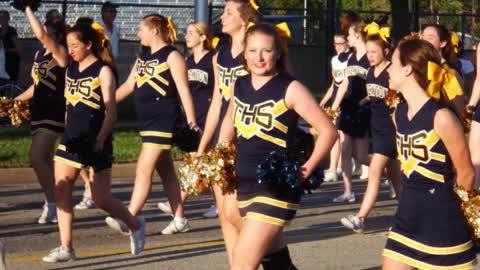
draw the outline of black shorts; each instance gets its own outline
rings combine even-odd
[[[391,118],[374,117],[374,115],[371,120],[370,127],[372,150],[372,154],[380,154],[388,157],[393,159],[397,157],[396,146],[396,129]]]
[[[363,109],[352,111],[342,111],[339,116],[338,123],[338,129],[342,131],[345,134],[354,138],[363,138],[368,134],[369,130],[370,118],[370,114],[369,110]]]

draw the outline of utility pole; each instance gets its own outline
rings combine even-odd
[[[204,22],[208,23],[208,0],[195,0],[195,21],[198,22]]]

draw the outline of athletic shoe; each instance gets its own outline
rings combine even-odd
[[[137,216],[139,223],[140,221],[140,227],[138,230],[132,231],[130,229],[130,242],[131,252],[133,255],[137,255],[143,250],[145,243],[145,227],[146,225],[144,217],[139,216],[138,218]]]
[[[166,214],[171,215],[172,215],[172,210],[170,205],[168,201],[166,202],[161,202],[157,204],[157,207]]]
[[[335,171],[327,170],[325,170],[324,173],[324,181],[327,182],[336,182],[338,180],[337,175]]]
[[[191,229],[190,228],[187,218],[183,218],[183,221],[176,221],[175,219],[170,222],[161,232],[161,234],[166,235],[171,235],[171,234],[187,232]]]
[[[216,218],[218,215],[218,211],[215,205],[211,205],[211,206],[208,211],[206,211],[203,215],[203,217],[208,218]]]
[[[45,203],[43,207],[43,209],[42,213],[39,218],[38,216],[37,222],[40,224],[53,223],[57,223],[56,211],[56,207],[55,203]]]
[[[389,180],[389,196],[392,200],[393,199],[397,198],[397,195],[392,183]]]
[[[361,174],[359,178],[362,180],[367,180],[368,178],[368,166],[364,165],[362,165],[361,168]]]
[[[96,206],[93,200],[88,198],[83,197],[82,201],[75,205],[74,209],[81,210],[92,209],[96,208]]]
[[[347,202],[352,203],[356,201],[355,195],[352,191],[352,193],[348,195],[346,193],[342,194],[341,195],[334,198],[333,201],[335,203],[340,203]]]
[[[75,254],[73,249],[69,249],[65,247],[61,246],[50,251],[49,254],[41,259],[45,262],[49,262],[53,263],[71,261],[71,260],[75,260]]]
[[[106,224],[112,229],[124,235],[130,235],[128,226],[122,221],[121,220],[108,216],[110,217],[106,217],[105,220]]]
[[[354,215],[350,215],[346,217],[341,219],[341,223],[346,227],[354,231],[354,232],[361,233],[364,231],[364,224],[360,219],[360,218]]]

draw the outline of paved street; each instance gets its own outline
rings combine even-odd
[[[152,194],[144,209],[143,214],[147,220],[147,240],[146,249],[138,256],[129,255],[129,238],[111,231],[104,223],[105,213],[98,209],[75,211],[74,241],[77,257],[77,261],[60,264],[49,264],[41,261],[41,257],[60,243],[56,225],[41,225],[32,223],[40,212],[42,196],[39,187],[35,183],[9,184],[3,185],[0,189],[0,236],[7,244],[7,257],[8,269],[21,270],[44,269],[189,269],[227,269],[226,258],[217,219],[205,219],[200,215],[211,206],[212,198],[209,194],[192,198],[186,205],[186,213],[192,228],[192,232],[169,236],[160,235],[159,231],[167,224],[170,218],[164,215],[156,208],[156,204],[166,198],[158,179],[156,179]],[[366,182],[357,180],[354,184],[354,190],[358,195],[356,204],[331,204],[331,198],[341,192],[343,186],[339,183],[323,185],[319,191],[304,197],[302,207],[293,223],[288,227],[286,233],[293,259],[299,269],[380,269],[382,248],[385,242],[390,219],[395,209],[396,201],[388,199],[388,188],[383,185],[379,200],[367,223],[367,230],[365,234],[355,234],[339,225],[340,218],[355,211],[359,206],[359,200],[365,188]],[[113,179],[113,193],[127,203],[133,186],[132,179]],[[78,187],[74,193],[76,202],[81,199],[81,181],[77,181]]]

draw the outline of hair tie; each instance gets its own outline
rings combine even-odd
[[[109,40],[108,36],[106,35],[104,31],[104,27],[98,23],[97,22],[93,22],[91,25],[92,28],[99,34],[101,46],[104,47],[105,47],[105,42]]]
[[[381,39],[388,43],[389,43],[388,39],[390,38],[390,28],[388,27],[381,27],[375,22],[373,22],[365,26],[364,31],[365,32],[367,33],[367,36],[369,36],[377,34],[379,35]]]
[[[167,17],[167,27],[171,32],[173,36],[173,41],[176,41],[177,39],[176,29],[175,28],[172,20],[171,17]]]
[[[443,67],[432,61],[428,61],[427,78],[430,82],[427,89],[427,93],[434,99],[438,100],[442,97],[441,93],[444,92],[444,97],[449,100],[453,100],[457,95],[457,93],[461,93],[461,87],[458,81],[452,72],[448,69]]]
[[[459,39],[458,35],[454,32],[452,32],[454,31],[450,32],[450,39],[453,49],[454,53],[457,54],[458,54],[459,48]]]

